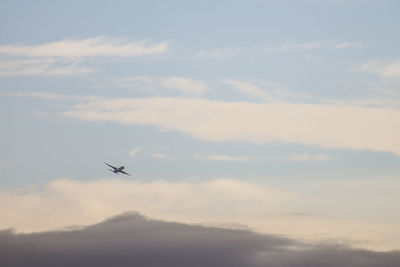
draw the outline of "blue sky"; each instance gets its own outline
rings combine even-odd
[[[397,1],[333,1],[326,1],[168,1],[3,1],[0,5],[0,112],[2,137],[0,141],[0,198],[9,205],[0,206],[0,211],[6,218],[0,228],[13,227],[22,231],[34,231],[79,224],[89,224],[127,210],[135,210],[158,218],[193,223],[216,223],[237,222],[261,232],[289,235],[308,240],[339,240],[352,245],[381,250],[400,248],[399,218],[396,209],[400,194],[400,59],[398,30],[400,5]],[[116,177],[107,171],[103,161],[116,165],[125,165],[133,177]],[[55,212],[67,203],[64,214]]]

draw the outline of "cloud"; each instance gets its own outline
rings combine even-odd
[[[188,78],[180,77],[167,77],[163,78],[142,76],[134,77],[130,77],[115,79],[115,84],[120,87],[150,92],[151,93],[165,93],[166,91],[173,92],[178,92],[182,95],[187,96],[200,96],[205,94],[210,89],[205,82],[200,81]]]
[[[162,42],[151,44],[147,41],[130,42],[121,38],[109,38],[102,36],[98,36],[96,37],[79,40],[71,39],[65,39],[61,41],[52,42],[40,45],[0,45],[0,54],[13,56],[34,57],[44,57],[48,58],[55,57],[73,58],[92,57],[124,57],[147,56],[160,54],[166,52],[168,48],[168,42]]]
[[[353,48],[361,48],[365,46],[359,43],[343,42],[341,43],[337,43],[333,44],[334,49],[338,50],[342,49]]]
[[[181,92],[183,95],[192,96],[197,96],[204,95],[209,89],[206,85],[205,83],[191,79],[180,77],[171,77],[164,79],[161,81],[161,85],[166,88],[177,91]]]
[[[44,59],[31,59],[7,61],[0,61],[0,76],[16,76],[20,75],[29,76],[33,76],[42,75],[46,76],[63,75],[76,75],[85,74],[93,72],[93,70],[87,67],[80,66],[80,62],[75,62],[45,58]]]
[[[358,43],[344,42],[334,42],[314,41],[304,42],[290,41],[277,45],[271,45],[267,46],[262,50],[265,52],[302,52],[310,50],[321,49],[325,48],[328,49],[338,50],[350,48],[361,48],[364,46]]]
[[[324,161],[330,161],[334,160],[334,158],[328,155],[324,154],[311,155],[311,154],[306,153],[304,154],[296,154],[289,157],[289,160],[296,161],[319,161],[317,162]]]
[[[400,63],[399,61],[395,61],[390,63],[386,63],[377,61],[371,61],[367,63],[366,63],[360,67],[360,71],[362,71],[377,75],[381,77],[381,78],[390,79],[396,79],[400,78]]]
[[[316,145],[327,148],[337,148],[388,151],[400,155],[400,141],[398,137],[400,132],[400,111],[396,109],[384,108],[371,108],[342,105],[275,103],[268,104],[241,102],[224,102],[195,98],[156,98],[134,99],[116,99],[91,100],[77,105],[61,114],[65,116],[88,121],[113,121],[128,124],[154,125],[164,130],[175,130],[183,132],[201,140],[218,142],[227,141],[242,141],[256,143],[263,143],[281,141],[311,145]]]
[[[155,89],[155,83],[154,79],[151,78],[146,76],[139,76],[135,77],[129,77],[117,79],[114,80],[115,84],[120,87],[125,88],[129,88],[138,90],[143,91],[153,92]]]
[[[235,90],[243,94],[262,101],[265,102],[277,102],[292,101],[294,100],[299,101],[299,99],[313,99],[310,95],[302,93],[294,93],[286,90],[282,84],[274,82],[268,81],[260,81],[260,80],[248,82],[230,79],[222,79],[218,82],[231,86]]]
[[[129,151],[129,154],[133,157],[134,157],[144,148],[140,147],[137,147]]]
[[[215,155],[212,155],[202,156],[198,154],[196,154],[194,155],[196,159],[202,159],[216,161],[225,161],[242,162],[246,162],[250,161],[250,159],[246,157],[236,157],[224,155],[219,154]]]
[[[235,230],[191,225],[180,223],[149,219],[136,213],[130,212],[78,230],[48,232],[32,234],[15,234],[9,231],[0,231],[0,257],[4,265],[17,267],[29,265],[52,266],[83,266],[87,267],[116,266],[221,266],[247,266],[251,267],[266,266],[276,267],[283,266],[364,266],[379,266],[392,267],[400,265],[400,252],[395,251],[383,253],[352,249],[348,247],[331,244],[324,244],[308,245],[295,240],[273,235],[262,235],[244,230]]]
[[[9,96],[21,97],[34,98],[38,98],[48,100],[71,100],[79,102],[82,101],[92,101],[98,100],[103,98],[97,96],[91,95],[70,95],[54,93],[40,92],[9,92],[5,94]]]
[[[2,55],[0,62],[0,76],[15,76],[19,75],[28,76],[46,75],[44,76],[59,75],[74,75],[92,73],[93,69],[83,66],[81,61],[88,58],[101,57],[112,57],[117,58],[128,57],[149,56],[158,55],[164,53],[168,50],[168,42],[151,43],[146,40],[133,42],[120,38],[109,38],[102,36],[78,40],[73,39],[69,39],[38,45],[20,45],[16,44],[0,45],[0,55]]]
[[[175,160],[186,159],[182,157],[171,156],[160,153],[154,153],[153,156],[155,158],[162,159],[171,160]]]
[[[190,160],[194,159],[199,160],[222,161],[241,162],[246,162],[250,161],[250,159],[246,157],[238,157],[223,155],[219,154],[213,155],[206,155],[204,156],[197,153],[194,154],[193,157],[183,157],[171,156],[160,153],[154,153],[153,156],[154,158],[172,160]]]
[[[206,50],[202,50],[197,53],[194,58],[197,59],[229,59],[236,56],[240,55],[243,51],[243,48],[226,48],[224,49]]]
[[[264,52],[272,52],[287,51],[302,52],[307,50],[316,49],[320,48],[322,46],[321,42],[318,41],[306,42],[301,43],[292,41],[293,42],[288,42],[273,46],[268,46],[264,48]]]
[[[256,98],[259,99],[266,101],[271,101],[273,98],[271,94],[270,94],[266,91],[261,89],[252,83],[244,82],[235,80],[227,79],[222,79],[221,82],[232,86],[238,91]]]
[[[189,179],[177,182],[161,180],[149,182],[141,182],[139,176],[135,180],[123,179],[103,179],[83,182],[69,179],[59,179],[51,181],[42,188],[34,187],[26,187],[11,191],[0,190],[0,213],[2,217],[0,229],[13,228],[20,232],[45,231],[51,229],[63,229],[67,226],[85,225],[92,224],[104,218],[129,210],[137,210],[153,217],[188,223],[229,226],[246,225],[257,232],[284,235],[311,242],[319,242],[328,240],[376,250],[388,250],[400,247],[396,238],[399,234],[398,216],[393,210],[392,203],[397,203],[399,199],[398,191],[400,184],[396,181],[381,181],[374,183],[363,181],[356,182],[340,181],[299,181],[295,187],[298,192],[288,189],[272,188],[266,185],[232,179],[198,180],[193,181]],[[291,181],[292,186],[297,181]]]
[[[67,179],[56,179],[41,189],[23,188],[14,192],[0,191],[0,214],[6,215],[0,222],[0,229],[14,227],[21,231],[41,231],[71,225],[93,223],[105,217],[128,210],[139,210],[152,216],[156,216],[168,219],[177,218],[189,222],[201,222],[208,218],[213,218],[213,221],[226,221],[227,216],[234,214],[239,214],[244,217],[257,215],[260,211],[260,204],[264,211],[272,210],[297,196],[293,193],[276,190],[250,183],[231,179],[218,179],[199,183],[181,182],[171,182],[160,180],[147,183],[120,179],[105,179],[88,182],[83,182]]]

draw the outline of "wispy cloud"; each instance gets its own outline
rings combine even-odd
[[[194,58],[197,59],[228,59],[239,55],[243,52],[243,48],[226,48],[224,49],[220,48],[222,49],[206,50],[202,50],[198,52],[197,53]]]
[[[102,36],[97,37],[84,39],[67,39],[59,41],[36,45],[22,45],[16,44],[0,45],[0,54],[2,57],[0,60],[0,76],[15,76],[19,75],[28,76],[47,75],[45,76],[56,75],[69,75],[86,74],[95,71],[88,67],[82,65],[82,61],[87,58],[104,57],[111,57],[115,58],[130,57],[149,56],[158,55],[164,53],[168,50],[168,42],[152,43],[146,40],[133,42],[122,38],[109,38]]]
[[[221,82],[232,86],[237,90],[247,95],[249,95],[257,99],[260,99],[264,101],[270,101],[273,99],[272,95],[265,90],[263,90],[252,83],[251,83],[240,81],[229,79],[222,79]]]
[[[343,43],[335,43],[331,45],[337,50],[351,48],[363,48],[364,46],[363,44],[357,43],[345,42],[341,42]]]
[[[281,52],[290,51],[301,52],[307,50],[319,48],[321,47],[321,43],[317,41],[307,42],[301,43],[291,41],[293,42],[288,42],[277,45],[269,46],[264,47],[264,52]]]
[[[224,155],[220,154],[212,155],[206,155],[204,156],[197,153],[193,155],[195,159],[209,160],[216,161],[221,161],[240,162],[247,162],[251,160],[247,157],[239,157]]]
[[[289,159],[289,160],[296,161],[314,161],[318,162],[325,161],[331,161],[335,159],[334,157],[324,154],[311,154],[306,153],[302,154],[295,154],[290,156]]]
[[[20,75],[29,76],[36,76],[38,75],[43,76],[66,75],[76,75],[85,74],[93,72],[93,70],[87,67],[81,66],[80,62],[78,61],[75,62],[67,60],[59,60],[48,58],[43,58],[39,59],[19,59],[11,61],[0,61],[0,76],[16,76]]]
[[[144,148],[140,147],[137,147],[129,151],[129,154],[133,157],[134,157]]]
[[[198,153],[193,154],[193,156],[174,156],[168,155],[161,153],[154,153],[153,156],[154,158],[170,160],[204,160],[217,161],[238,162],[246,162],[250,161],[250,159],[246,157],[230,156],[221,154],[209,155],[201,155]]]
[[[18,97],[37,98],[49,100],[71,100],[79,102],[84,101],[92,101],[103,99],[105,99],[101,97],[92,95],[70,95],[54,93],[42,92],[7,92],[6,95]]]
[[[152,78],[147,76],[131,76],[133,77],[118,78],[114,79],[115,84],[119,87],[126,88],[143,91],[152,92],[154,91],[156,86],[158,86],[156,81]]]
[[[158,153],[154,153],[152,156],[155,158],[169,160],[180,160],[185,159],[184,157],[180,157],[167,155],[162,153],[156,152]]]
[[[343,42],[335,41],[321,41],[316,40],[312,41],[307,41],[303,42],[299,41],[288,41],[277,44],[269,44],[262,46],[256,46],[250,47],[242,46],[208,49],[202,49],[190,56],[184,56],[180,57],[180,60],[228,60],[237,57],[253,58],[267,53],[282,52],[291,52],[302,53],[308,51],[323,49],[335,51],[339,50],[361,48],[365,47],[365,45],[360,43],[344,41]],[[306,57],[309,59],[312,57],[308,56]],[[313,60],[317,59],[313,56]]]
[[[146,91],[150,93],[154,93],[159,94],[169,92],[176,92],[184,96],[201,96],[208,92],[210,89],[206,82],[190,78],[184,77],[178,77],[174,76],[170,77],[163,77],[134,76],[130,77],[120,78],[114,80],[116,85],[120,87],[133,89],[134,90]]]
[[[260,100],[264,102],[285,102],[293,100],[300,101],[298,100],[313,99],[310,95],[303,93],[296,93],[288,91],[282,84],[275,82],[261,80],[251,81],[244,81],[232,79],[222,79],[218,81],[222,84],[229,85],[231,88],[243,94],[251,97],[254,99]]]
[[[266,52],[302,52],[310,50],[321,49],[331,49],[336,50],[352,48],[361,48],[364,46],[360,44],[348,42],[320,41],[299,42],[295,41],[286,42],[276,45],[271,45],[264,47],[263,51]]]
[[[0,45],[0,54],[7,55],[29,57],[58,57],[71,58],[94,57],[130,57],[155,55],[163,53],[168,50],[168,42],[161,42],[152,44],[148,41],[140,41],[132,42],[122,38],[109,38],[102,36],[78,40],[74,39],[66,39],[59,41],[38,45],[19,45],[15,44],[9,45]]]
[[[209,89],[205,83],[191,79],[180,77],[171,77],[164,79],[161,81],[161,85],[166,88],[173,90],[179,91],[180,92],[184,95],[192,95],[197,96],[205,94]]]
[[[390,79],[399,79],[400,77],[400,61],[395,61],[388,63],[389,62],[375,61],[370,61],[361,66],[359,70],[380,76],[381,78]]]

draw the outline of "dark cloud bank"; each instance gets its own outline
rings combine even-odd
[[[352,249],[347,247],[332,245],[306,245],[294,240],[271,235],[263,235],[245,230],[234,230],[174,223],[149,219],[137,213],[127,213],[97,224],[77,230],[48,232],[31,234],[16,234],[11,231],[0,231],[0,266],[9,267],[19,266],[62,267],[70,267],[137,266],[141,267],[152,266],[194,267],[199,266],[209,266],[228,267],[241,266],[245,267],[272,266],[325,266],[375,266],[396,267],[400,266],[400,251],[384,253]]]

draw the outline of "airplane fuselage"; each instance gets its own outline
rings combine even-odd
[[[116,173],[121,172],[124,168],[124,166],[120,166],[122,167],[115,168],[114,172]]]

